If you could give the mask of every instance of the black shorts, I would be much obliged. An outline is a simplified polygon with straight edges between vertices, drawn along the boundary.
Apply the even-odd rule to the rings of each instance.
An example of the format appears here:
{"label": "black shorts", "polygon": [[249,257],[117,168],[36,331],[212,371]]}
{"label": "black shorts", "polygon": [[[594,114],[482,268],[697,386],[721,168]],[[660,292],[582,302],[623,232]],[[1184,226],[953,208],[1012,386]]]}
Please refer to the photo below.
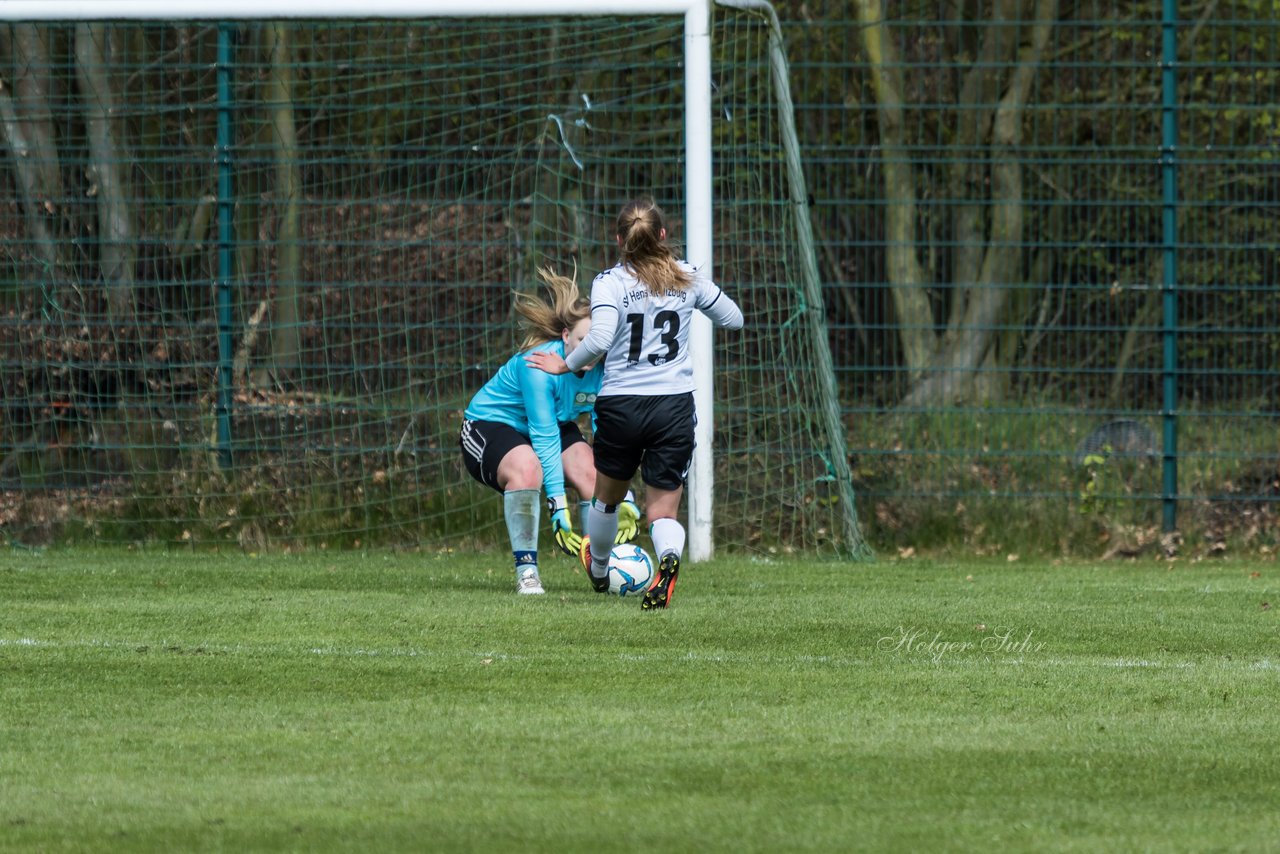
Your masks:
{"label": "black shorts", "polygon": [[630,481],[639,467],[644,484],[672,491],[684,485],[692,459],[696,418],[693,393],[656,396],[619,395],[596,398],[595,411],[596,425],[593,450],[597,471],[617,480]]}
{"label": "black shorts", "polygon": [[[532,447],[531,439],[508,425],[498,422],[478,420],[464,420],[460,432],[459,441],[465,466],[470,475],[479,482],[501,492],[502,488],[498,484],[498,468],[503,458],[514,448],[521,445]],[[560,444],[562,453],[574,444],[586,441],[576,422],[560,422]]]}

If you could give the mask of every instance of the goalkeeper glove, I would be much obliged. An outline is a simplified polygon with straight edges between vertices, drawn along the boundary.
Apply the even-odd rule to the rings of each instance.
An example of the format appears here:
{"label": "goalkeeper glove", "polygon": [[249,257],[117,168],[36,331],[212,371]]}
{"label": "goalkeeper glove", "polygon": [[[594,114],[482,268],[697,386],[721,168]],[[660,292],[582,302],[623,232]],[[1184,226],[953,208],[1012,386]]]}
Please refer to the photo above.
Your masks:
{"label": "goalkeeper glove", "polygon": [[634,501],[632,492],[628,491],[627,495],[619,505],[617,511],[618,526],[615,544],[629,543],[636,538],[638,531],[638,523],[640,515],[640,510]]}
{"label": "goalkeeper glove", "polygon": [[547,499],[548,508],[551,518],[551,523],[556,543],[561,550],[568,555],[576,557],[581,549],[582,537],[574,531],[570,512],[566,497],[562,494]]}

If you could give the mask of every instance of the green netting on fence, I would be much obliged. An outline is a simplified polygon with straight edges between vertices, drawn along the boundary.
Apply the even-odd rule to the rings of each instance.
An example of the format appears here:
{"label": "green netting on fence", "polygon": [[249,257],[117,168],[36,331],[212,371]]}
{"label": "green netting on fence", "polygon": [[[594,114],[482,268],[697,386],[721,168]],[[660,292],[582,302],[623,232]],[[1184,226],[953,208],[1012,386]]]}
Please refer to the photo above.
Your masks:
{"label": "green netting on fence", "polygon": [[[5,405],[0,426],[1,523],[15,540],[70,538],[200,544],[460,547],[505,541],[501,500],[466,477],[457,443],[462,408],[516,348],[511,291],[534,287],[539,264],[578,274],[583,286],[616,259],[611,227],[623,202],[651,195],[670,213],[674,240],[684,238],[684,35],[680,17],[561,19],[61,24],[3,26],[4,230],[7,240],[0,363]],[[756,12],[725,10],[715,20],[715,277],[744,304],[748,328],[717,343],[715,540],[720,547],[858,554],[866,550],[836,472],[846,465],[833,382],[816,374],[813,341],[825,341],[822,306],[808,298],[797,255],[804,249],[780,131],[769,18]]]}
{"label": "green netting on fence", "polygon": [[1268,548],[1276,542],[1274,502],[1280,492],[1275,421],[1278,249],[1280,50],[1280,5],[1270,2],[1175,3],[1028,2],[1000,3],[834,3],[785,4],[793,72],[836,354],[851,430],[857,486],[873,540],[904,547],[921,542],[1016,550],[1021,545],[1127,553],[1155,544],[1173,509],[1178,529],[1215,543],[1235,531]]}

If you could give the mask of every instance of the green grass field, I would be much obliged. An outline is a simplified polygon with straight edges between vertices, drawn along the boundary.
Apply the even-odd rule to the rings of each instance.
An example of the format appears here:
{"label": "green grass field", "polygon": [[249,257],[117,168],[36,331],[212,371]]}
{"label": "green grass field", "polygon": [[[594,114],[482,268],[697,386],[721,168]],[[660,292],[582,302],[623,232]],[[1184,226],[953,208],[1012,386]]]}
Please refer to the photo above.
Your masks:
{"label": "green grass field", "polygon": [[243,556],[79,551],[38,553],[0,553],[0,849],[17,851],[302,850],[531,851],[1045,850],[1268,851],[1280,844],[1280,702],[1280,576],[1274,563],[1050,563],[884,561],[865,565],[727,559],[688,568],[669,612],[641,613],[636,601],[599,597],[563,558],[544,568],[547,597],[515,597],[504,557],[334,554]]}

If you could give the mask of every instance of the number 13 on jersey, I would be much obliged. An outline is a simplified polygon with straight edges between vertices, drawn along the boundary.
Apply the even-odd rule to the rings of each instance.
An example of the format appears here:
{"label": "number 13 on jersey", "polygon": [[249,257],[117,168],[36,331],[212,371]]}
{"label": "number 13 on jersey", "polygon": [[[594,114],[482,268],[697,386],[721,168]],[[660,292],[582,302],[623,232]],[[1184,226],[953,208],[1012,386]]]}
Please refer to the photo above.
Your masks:
{"label": "number 13 on jersey", "polygon": [[[626,315],[626,320],[630,327],[630,343],[627,356],[628,366],[638,365],[642,357],[655,366],[664,364],[674,359],[680,351],[678,336],[681,324],[679,314],[672,310],[664,310],[656,313],[653,319],[653,327],[646,331],[646,315],[642,313],[631,313]],[[651,352],[642,355],[647,345]]]}

